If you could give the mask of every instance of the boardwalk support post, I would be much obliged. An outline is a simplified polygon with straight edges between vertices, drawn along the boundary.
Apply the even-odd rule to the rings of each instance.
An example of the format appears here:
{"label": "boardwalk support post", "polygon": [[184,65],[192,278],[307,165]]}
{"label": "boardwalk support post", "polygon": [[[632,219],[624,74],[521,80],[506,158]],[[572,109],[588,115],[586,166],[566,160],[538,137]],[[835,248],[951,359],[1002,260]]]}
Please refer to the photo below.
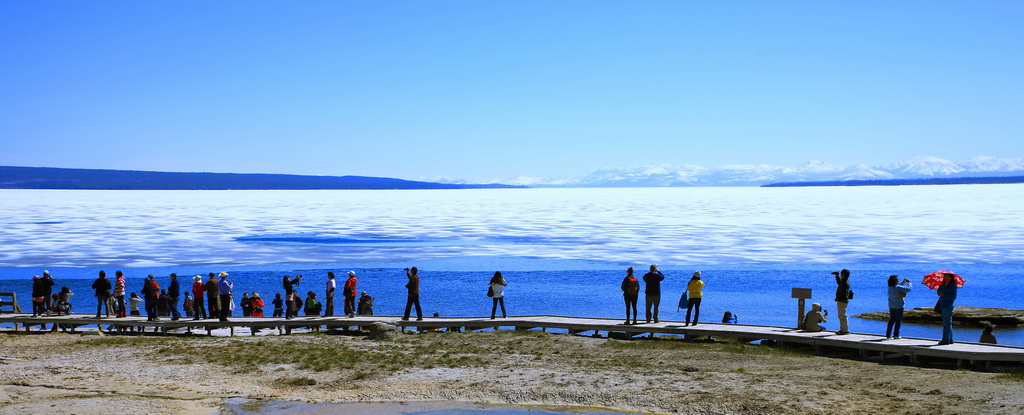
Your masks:
{"label": "boardwalk support post", "polygon": [[804,316],[805,308],[805,299],[811,299],[811,288],[792,288],[791,293],[791,298],[798,298],[798,310],[797,323],[796,328],[800,329],[800,323]]}

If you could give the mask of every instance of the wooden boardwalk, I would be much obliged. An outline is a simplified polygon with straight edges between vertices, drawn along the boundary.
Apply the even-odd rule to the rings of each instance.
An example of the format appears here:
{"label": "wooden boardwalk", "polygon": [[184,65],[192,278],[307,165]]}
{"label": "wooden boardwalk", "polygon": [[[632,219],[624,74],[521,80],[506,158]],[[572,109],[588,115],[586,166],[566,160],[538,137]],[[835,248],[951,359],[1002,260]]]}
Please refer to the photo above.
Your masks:
{"label": "wooden boardwalk", "polygon": [[261,329],[271,329],[283,334],[294,328],[313,327],[344,329],[355,327],[366,327],[377,322],[394,325],[402,329],[464,331],[510,327],[519,330],[539,329],[546,330],[564,330],[571,334],[591,333],[597,337],[603,332],[627,337],[662,334],[702,338],[707,337],[734,338],[746,341],[771,340],[781,345],[794,344],[855,350],[865,356],[872,353],[883,357],[908,356],[915,363],[919,357],[951,359],[959,363],[1024,362],[1024,347],[996,345],[962,342],[940,346],[935,339],[905,338],[898,340],[886,340],[882,335],[857,333],[838,335],[831,331],[807,332],[792,328],[769,326],[705,323],[688,327],[677,321],[665,321],[650,324],[624,325],[620,319],[555,316],[516,316],[494,320],[482,317],[428,317],[421,321],[400,319],[396,316],[316,317],[298,317],[291,319],[264,317],[247,317],[233,316],[225,323],[215,319],[193,320],[189,318],[173,321],[167,318],[152,322],[143,317],[109,318],[98,319],[89,314],[73,314],[69,316],[49,316],[33,317],[29,314],[0,314],[0,323],[14,324],[14,332],[42,324],[64,324],[74,331],[74,327],[95,325],[102,330],[106,327],[145,327],[154,331],[183,330],[189,332],[204,331],[210,336],[215,329],[228,329],[233,336],[236,328],[246,328],[253,336]]}

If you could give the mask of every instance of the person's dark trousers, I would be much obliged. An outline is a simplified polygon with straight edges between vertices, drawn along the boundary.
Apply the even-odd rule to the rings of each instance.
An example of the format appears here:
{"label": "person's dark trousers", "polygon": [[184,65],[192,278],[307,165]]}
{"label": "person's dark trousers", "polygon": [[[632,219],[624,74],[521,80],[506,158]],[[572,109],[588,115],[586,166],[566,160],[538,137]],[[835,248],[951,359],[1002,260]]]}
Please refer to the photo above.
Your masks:
{"label": "person's dark trousers", "polygon": [[206,311],[203,304],[203,300],[202,296],[197,296],[194,300],[194,305],[193,303],[194,309],[194,315],[193,319],[197,320],[202,319],[206,319],[207,317]]}
{"label": "person's dark trousers", "polygon": [[157,302],[157,298],[147,296],[145,299],[145,307],[148,321],[154,321],[158,320]]}
{"label": "person's dark trousers", "polygon": [[496,315],[496,310],[499,303],[500,303],[503,318],[507,317],[504,299],[504,296],[496,298],[492,298],[492,313],[491,318],[494,319]]}
{"label": "person's dark trousers", "polygon": [[100,317],[101,314],[105,313],[108,318],[110,313],[106,313],[106,297],[101,297],[97,296],[97,310],[96,317]]}
{"label": "person's dark trousers", "polygon": [[659,320],[658,312],[660,303],[660,295],[646,295],[645,299],[646,315],[646,319],[648,323],[651,322],[652,316],[652,306],[653,308],[653,318],[655,322],[658,322]]}
{"label": "person's dark trousers", "polygon": [[116,297],[117,311],[119,317],[121,317],[125,316],[127,312],[125,302],[123,294],[122,296],[118,296]]}
{"label": "person's dark trousers", "polygon": [[325,310],[326,310],[324,315],[325,317],[329,317],[334,315],[334,297],[329,295],[326,299]]}
{"label": "person's dark trousers", "polygon": [[207,294],[207,307],[209,311],[208,318],[218,318],[218,310],[217,305],[218,299],[215,294]]}
{"label": "person's dark trousers", "polygon": [[287,297],[286,297],[284,302],[284,306],[285,318],[288,319],[295,317],[297,313],[295,309],[295,302]]}
{"label": "person's dark trousers", "polygon": [[693,318],[693,324],[695,324],[699,321],[700,306],[702,298],[689,298],[687,306],[686,323],[689,324],[690,320],[691,311],[694,311]]}
{"label": "person's dark trousers", "polygon": [[407,299],[407,302],[403,319],[408,320],[410,316],[410,312],[413,305],[415,305],[418,320],[422,320],[422,312],[418,294],[414,295],[410,294]]}
{"label": "person's dark trousers", "polygon": [[220,295],[220,302],[221,306],[220,315],[220,321],[228,321],[228,317],[230,312],[228,305],[231,300],[231,295]]}
{"label": "person's dark trousers", "polygon": [[43,301],[44,306],[43,310],[47,313],[52,309],[52,292],[46,292],[44,295],[44,303]]}
{"label": "person's dark trousers", "polygon": [[896,337],[900,336],[901,321],[904,315],[904,309],[900,308],[896,309],[890,308],[889,311],[889,319],[887,324],[886,333],[886,338],[890,337],[890,333],[891,334]]}
{"label": "person's dark trousers", "polygon": [[168,303],[168,306],[170,309],[172,320],[179,320],[181,316],[180,312],[178,311],[177,306],[179,298],[177,297],[171,297]]}
{"label": "person's dark trousers", "polygon": [[624,298],[626,309],[626,324],[630,324],[630,308],[632,308],[633,322],[635,323],[638,317],[637,314],[637,310],[638,294],[624,294]]}
{"label": "person's dark trousers", "polygon": [[[347,296],[346,294],[344,301],[344,311],[346,315],[355,315],[355,296]],[[419,309],[418,302],[417,300],[417,309]]]}

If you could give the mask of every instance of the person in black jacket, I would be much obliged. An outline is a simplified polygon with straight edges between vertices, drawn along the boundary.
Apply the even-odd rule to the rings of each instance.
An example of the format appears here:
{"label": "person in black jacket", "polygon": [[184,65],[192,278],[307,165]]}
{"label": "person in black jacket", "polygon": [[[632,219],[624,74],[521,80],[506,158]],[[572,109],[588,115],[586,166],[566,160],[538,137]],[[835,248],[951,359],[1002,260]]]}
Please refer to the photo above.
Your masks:
{"label": "person in black jacket", "polygon": [[170,273],[171,282],[167,289],[168,299],[168,306],[171,316],[171,321],[176,321],[180,319],[180,314],[177,308],[178,301],[180,297],[180,286],[178,282],[176,273]]}
{"label": "person in black jacket", "polygon": [[97,299],[97,307],[96,318],[100,318],[102,311],[108,318],[110,315],[106,308],[107,302],[111,294],[111,290],[112,286],[110,282],[106,277],[105,271],[99,271],[99,276],[92,285],[92,287],[95,291],[95,295]]}
{"label": "person in black jacket", "polygon": [[43,284],[43,290],[45,309],[48,316],[53,305],[52,302],[53,287],[55,283],[52,276],[50,275],[48,270],[44,270],[42,278]]}
{"label": "person in black jacket", "polygon": [[42,314],[46,313],[44,300],[40,297],[44,296],[44,281],[37,275],[33,276],[32,293],[32,298],[33,312],[32,317],[36,317]]}

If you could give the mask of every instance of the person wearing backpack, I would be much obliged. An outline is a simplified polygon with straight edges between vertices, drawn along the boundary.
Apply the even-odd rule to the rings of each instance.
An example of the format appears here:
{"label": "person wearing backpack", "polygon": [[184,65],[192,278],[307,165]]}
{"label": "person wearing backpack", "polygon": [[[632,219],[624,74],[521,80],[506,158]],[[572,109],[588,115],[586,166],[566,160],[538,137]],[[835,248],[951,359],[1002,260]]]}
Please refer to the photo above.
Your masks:
{"label": "person wearing backpack", "polygon": [[702,291],[705,285],[703,281],[701,281],[701,272],[696,270],[687,285],[687,290],[689,294],[685,324],[683,325],[690,325],[691,310],[694,312],[692,325],[697,325],[699,320],[700,308],[702,300]]}
{"label": "person wearing backpack", "polygon": [[853,292],[849,281],[850,272],[847,268],[840,271],[831,273],[834,275],[837,285],[835,300],[837,305],[837,309],[840,326],[840,330],[835,333],[838,335],[844,335],[849,334],[848,318],[847,313],[847,308],[849,300],[853,298]]}
{"label": "person wearing backpack", "polygon": [[489,283],[489,294],[492,299],[492,308],[491,319],[495,319],[497,306],[500,304],[503,318],[507,317],[504,298],[504,289],[507,285],[507,283],[500,271],[496,271]]}
{"label": "person wearing backpack", "polygon": [[160,288],[153,274],[149,274],[144,283],[144,286],[141,291],[145,300],[145,307],[147,314],[147,321],[159,321],[158,317],[157,302],[159,298]]}
{"label": "person wearing backpack", "polygon": [[638,280],[634,275],[634,271],[632,267],[629,267],[620,287],[623,292],[623,294],[626,310],[626,319],[624,324],[629,325],[630,324],[630,307],[632,307],[632,316],[633,314],[632,324],[638,324],[637,308],[638,294],[640,290],[640,285]]}

